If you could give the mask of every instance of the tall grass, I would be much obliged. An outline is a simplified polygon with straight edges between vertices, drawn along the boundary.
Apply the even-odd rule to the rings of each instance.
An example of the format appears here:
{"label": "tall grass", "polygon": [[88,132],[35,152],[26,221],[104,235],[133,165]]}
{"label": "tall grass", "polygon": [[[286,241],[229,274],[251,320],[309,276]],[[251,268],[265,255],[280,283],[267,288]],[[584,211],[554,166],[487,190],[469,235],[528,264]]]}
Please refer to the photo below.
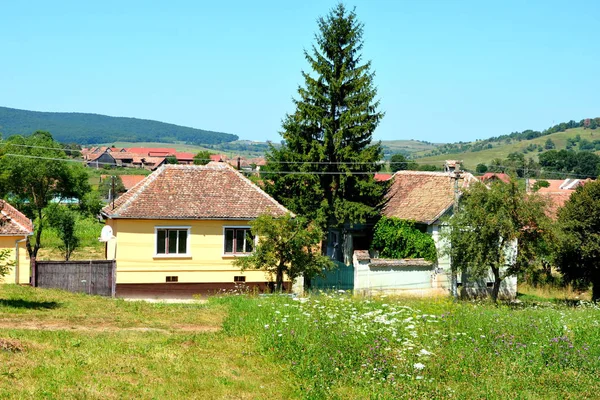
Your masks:
{"label": "tall grass", "polygon": [[254,299],[235,297],[219,300],[230,307],[230,315],[224,324],[225,331],[234,336],[252,334],[258,337],[262,353],[288,366],[301,386],[303,397],[313,399],[324,398],[510,398],[517,394],[523,398],[595,397],[600,387],[597,372],[600,368],[600,310],[593,306],[570,308],[553,305],[517,308],[486,303],[456,303],[446,299],[429,300],[363,299],[333,293],[301,299],[274,296]]}

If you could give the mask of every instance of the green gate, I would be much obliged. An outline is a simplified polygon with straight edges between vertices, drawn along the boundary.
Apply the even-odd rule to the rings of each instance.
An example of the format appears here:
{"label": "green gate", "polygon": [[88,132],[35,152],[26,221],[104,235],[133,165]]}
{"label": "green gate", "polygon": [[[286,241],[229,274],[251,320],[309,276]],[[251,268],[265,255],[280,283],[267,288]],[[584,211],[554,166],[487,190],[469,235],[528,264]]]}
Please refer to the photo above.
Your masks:
{"label": "green gate", "polygon": [[325,271],[324,277],[316,277],[311,279],[310,289],[325,289],[348,290],[354,290],[354,267],[351,265],[346,265],[342,262],[334,261],[335,266],[333,270]]}

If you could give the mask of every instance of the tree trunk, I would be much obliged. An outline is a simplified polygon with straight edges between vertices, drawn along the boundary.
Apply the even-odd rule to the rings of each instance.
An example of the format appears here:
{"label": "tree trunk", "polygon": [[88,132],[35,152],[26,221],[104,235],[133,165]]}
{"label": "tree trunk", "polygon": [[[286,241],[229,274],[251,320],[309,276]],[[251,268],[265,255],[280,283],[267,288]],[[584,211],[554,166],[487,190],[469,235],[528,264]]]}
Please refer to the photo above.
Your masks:
{"label": "tree trunk", "polygon": [[41,208],[38,211],[38,224],[37,229],[35,232],[35,236],[36,240],[35,244],[32,249],[30,241],[28,236],[26,243],[26,247],[29,254],[30,258],[36,258],[38,252],[40,248],[40,243],[42,232],[42,225],[43,227],[42,218],[43,216]]}
{"label": "tree trunk", "polygon": [[282,264],[278,265],[276,275],[276,291],[280,293],[282,292],[283,288],[283,270],[284,266],[285,265]]}
{"label": "tree trunk", "polygon": [[502,280],[500,277],[500,273],[499,268],[496,268],[492,267],[492,271],[494,275],[494,280],[491,297],[492,296],[493,303],[497,303],[498,296],[500,288],[500,283],[501,285]]}
{"label": "tree trunk", "polygon": [[599,299],[600,301],[600,273],[596,273],[591,279],[592,283],[592,302],[597,303]]}

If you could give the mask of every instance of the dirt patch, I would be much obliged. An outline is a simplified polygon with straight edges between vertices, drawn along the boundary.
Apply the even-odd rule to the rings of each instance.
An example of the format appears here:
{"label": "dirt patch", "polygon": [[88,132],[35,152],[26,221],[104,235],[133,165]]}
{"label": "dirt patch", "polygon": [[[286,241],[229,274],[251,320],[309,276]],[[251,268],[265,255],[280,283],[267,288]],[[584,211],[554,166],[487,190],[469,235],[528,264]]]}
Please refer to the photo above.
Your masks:
{"label": "dirt patch", "polygon": [[[138,326],[140,327],[134,327],[98,326],[87,326],[71,324],[65,321],[26,321],[0,320],[0,329],[12,329],[35,330],[58,331],[58,330],[73,331],[104,332],[136,331],[139,332],[157,332],[166,334],[182,332],[215,332],[220,330],[221,328],[217,326],[181,325],[176,325],[169,329]],[[1,340],[5,340],[0,338],[0,349],[3,349]]]}
{"label": "dirt patch", "polygon": [[25,349],[23,345],[19,340],[13,339],[0,338],[0,351],[17,352],[21,352]]}

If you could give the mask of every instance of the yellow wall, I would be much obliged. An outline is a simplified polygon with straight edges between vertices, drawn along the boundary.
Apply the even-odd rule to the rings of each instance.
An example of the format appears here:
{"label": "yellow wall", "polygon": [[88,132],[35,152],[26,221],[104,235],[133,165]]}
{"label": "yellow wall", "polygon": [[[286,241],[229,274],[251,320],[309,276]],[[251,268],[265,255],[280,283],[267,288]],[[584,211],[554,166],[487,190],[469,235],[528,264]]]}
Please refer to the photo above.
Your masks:
{"label": "yellow wall", "polygon": [[[0,279],[0,283],[7,283],[30,284],[30,261],[25,246],[25,242],[19,243],[19,256],[18,263],[16,263],[15,250],[16,242],[25,238],[24,236],[0,236],[0,249],[6,249],[10,250],[10,261],[15,261],[15,265],[10,270],[9,274]],[[18,282],[17,279],[17,274],[18,276]]]}
{"label": "yellow wall", "polygon": [[[224,247],[223,226],[249,226],[249,221],[145,220],[119,219],[115,220],[109,219],[106,223],[113,228],[113,234],[116,238],[107,243],[107,259],[117,259],[117,283],[165,283],[167,276],[178,276],[178,282],[195,283],[227,283],[234,282],[234,276],[244,275],[247,282],[264,282],[272,279],[263,271],[247,270],[242,274],[239,269],[232,265],[233,256],[224,256]],[[190,257],[155,257],[155,227],[173,226],[191,227],[189,241]]]}

